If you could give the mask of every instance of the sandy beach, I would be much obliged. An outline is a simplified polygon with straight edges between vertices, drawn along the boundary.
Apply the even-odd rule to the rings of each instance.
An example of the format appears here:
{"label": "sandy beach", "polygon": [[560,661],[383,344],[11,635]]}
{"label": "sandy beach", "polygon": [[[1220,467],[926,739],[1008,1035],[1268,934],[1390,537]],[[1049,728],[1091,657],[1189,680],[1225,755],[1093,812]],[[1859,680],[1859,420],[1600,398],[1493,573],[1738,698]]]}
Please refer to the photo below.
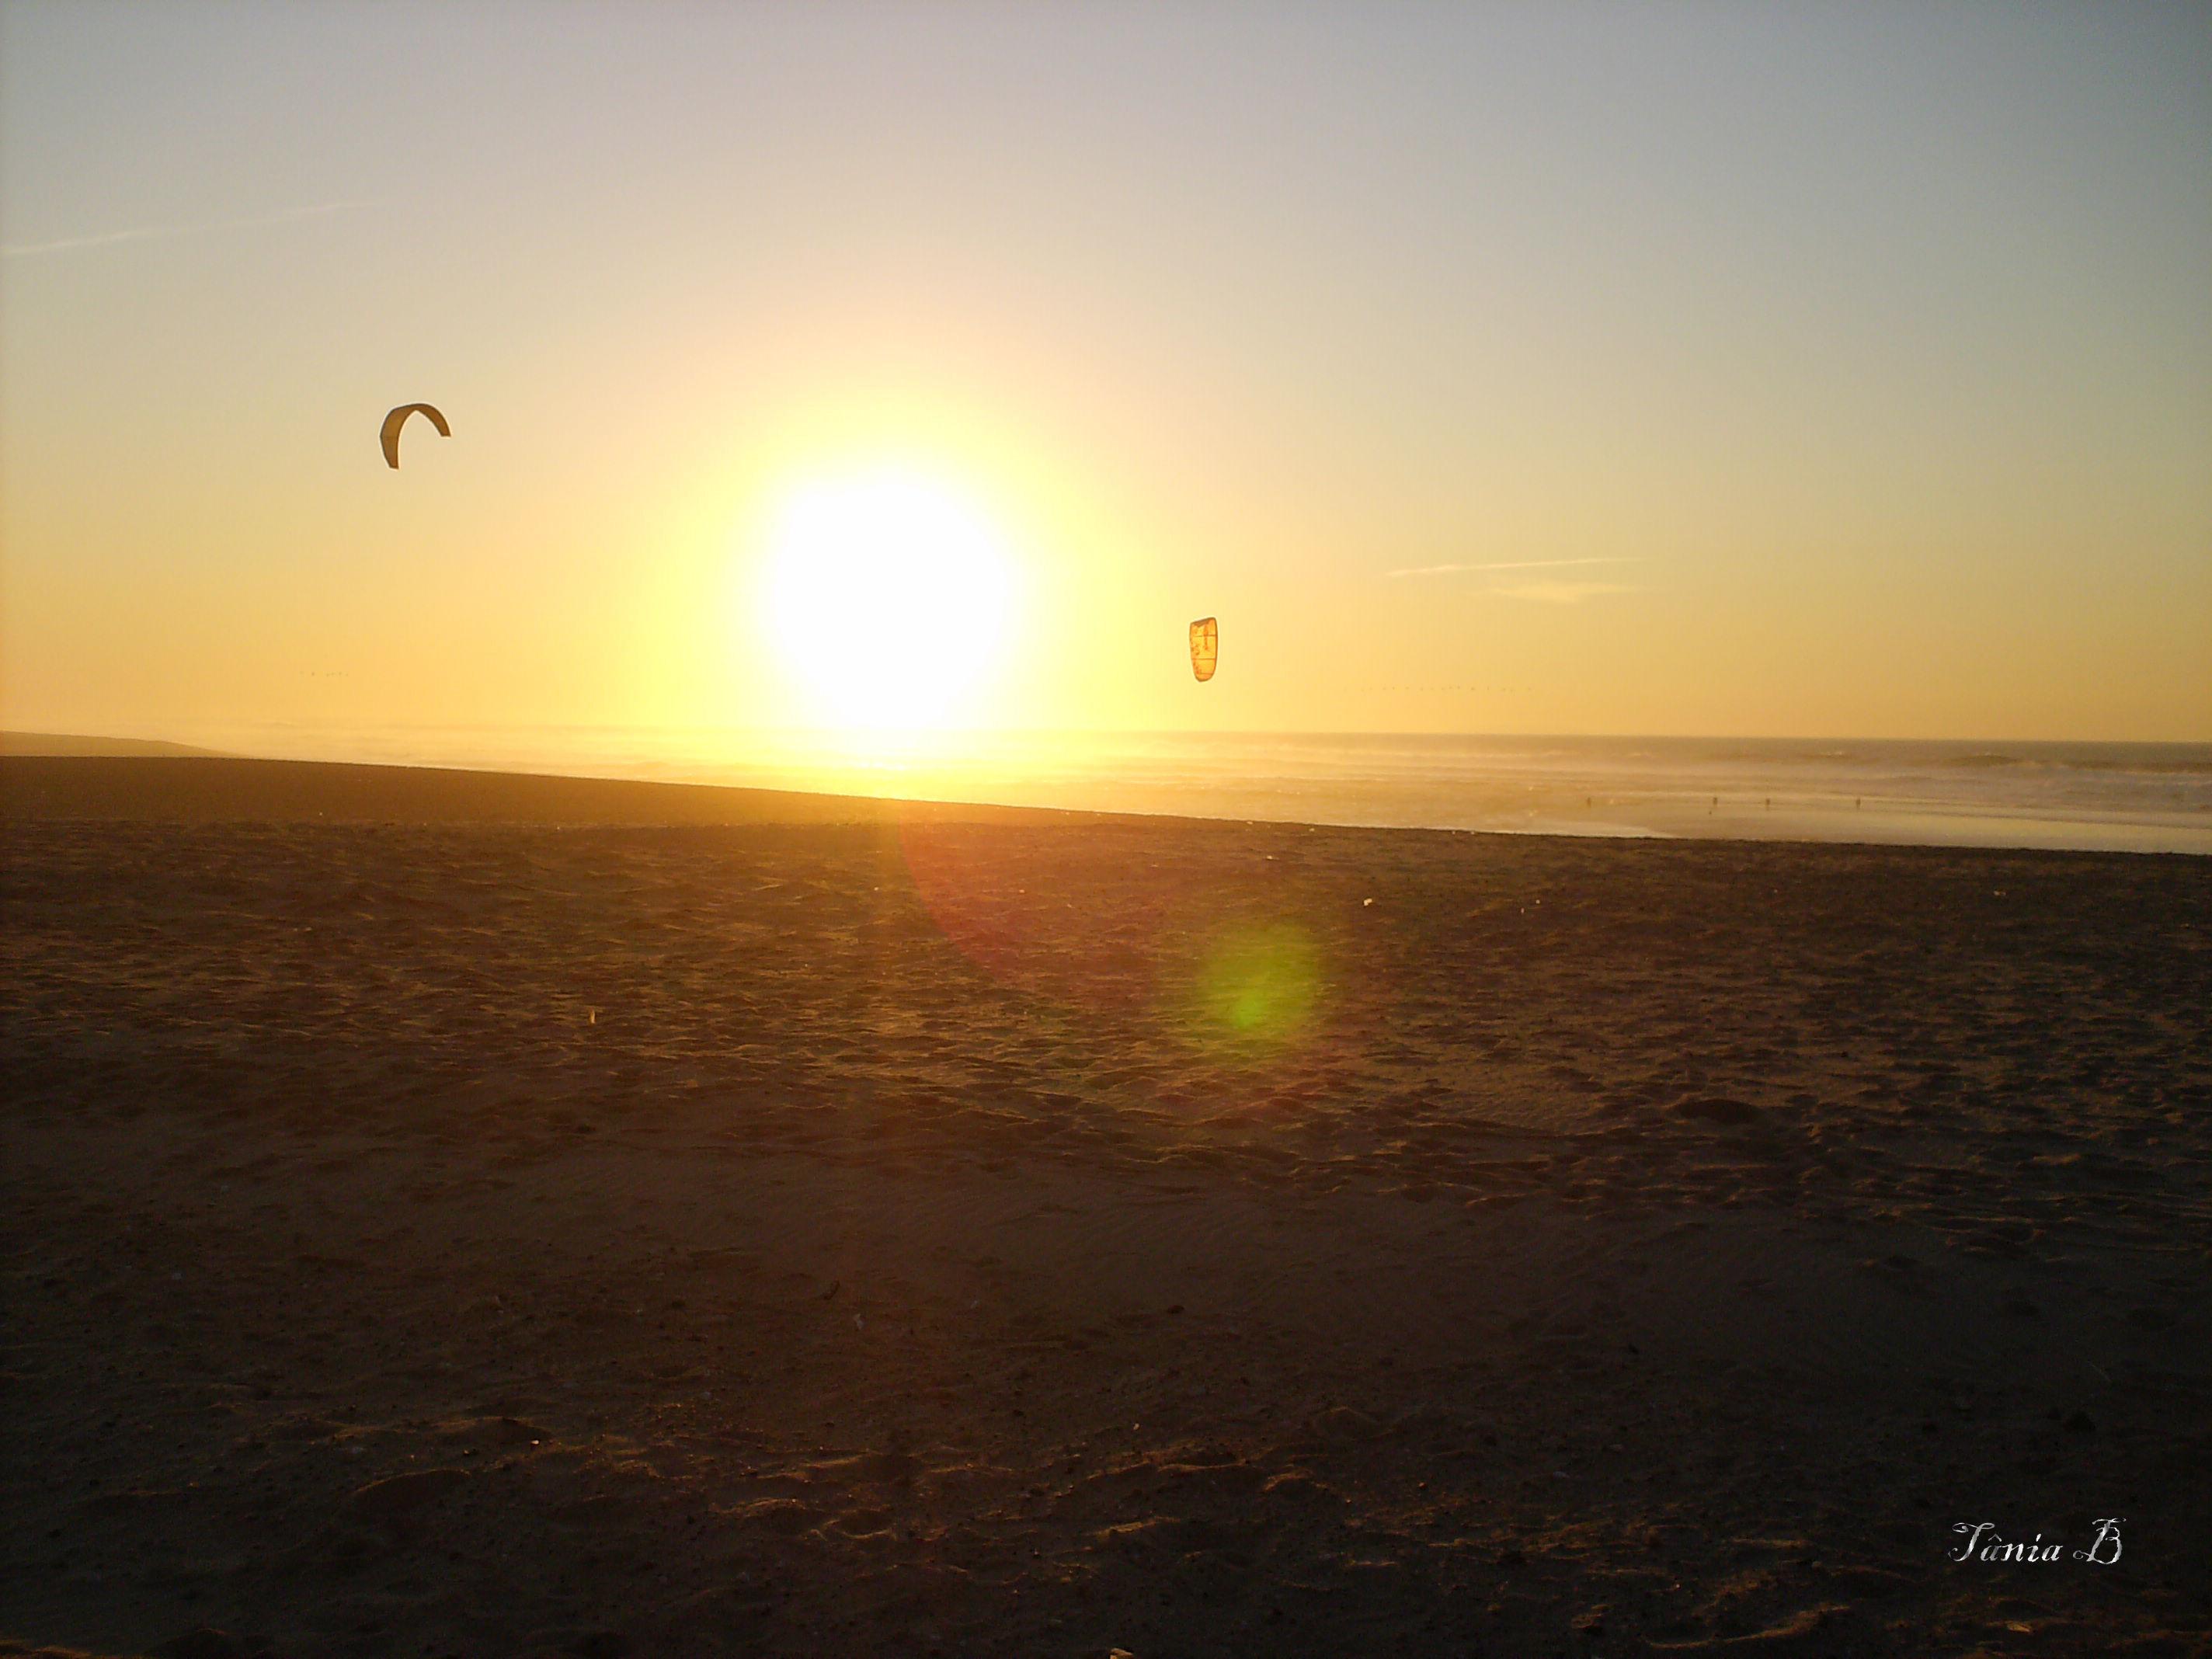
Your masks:
{"label": "sandy beach", "polygon": [[[198,758],[2,759],[0,1257],[6,1271],[0,1650],[191,1655],[1011,1654],[2198,1653],[2212,1643],[2212,881],[2202,860],[2161,855],[1504,836],[1123,818],[459,773]],[[2056,1560],[1952,1559],[1973,1525],[2064,1547]]]}

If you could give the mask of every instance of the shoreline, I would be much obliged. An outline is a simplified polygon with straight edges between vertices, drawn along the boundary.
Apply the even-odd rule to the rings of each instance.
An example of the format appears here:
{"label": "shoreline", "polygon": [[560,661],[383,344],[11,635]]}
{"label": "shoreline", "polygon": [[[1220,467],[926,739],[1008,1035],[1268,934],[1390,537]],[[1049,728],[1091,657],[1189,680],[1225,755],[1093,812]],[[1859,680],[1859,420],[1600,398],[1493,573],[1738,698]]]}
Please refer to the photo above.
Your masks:
{"label": "shoreline", "polygon": [[[1813,823],[1783,814],[1801,833],[1733,833],[1690,827],[1708,817],[1690,805],[1674,811],[1681,824],[1616,823],[1600,815],[1584,824],[1556,816],[1527,826],[1486,822],[1462,825],[1182,813],[843,793],[606,775],[207,755],[72,756],[0,754],[0,819],[75,818],[162,822],[414,822],[665,825],[765,823],[884,823],[917,817],[938,821],[1012,822],[1030,816],[1082,822],[1118,820],[1565,839],[1593,842],[1665,842],[2099,854],[2194,858],[2212,855],[2212,829],[2185,832],[2128,821],[2102,824],[2102,844],[2082,844],[2088,821],[2075,817],[2055,824],[1989,811],[1940,815],[1893,811],[1865,815],[1894,833],[1844,836],[1832,827],[1854,815],[1838,811]],[[1957,832],[1963,820],[2014,823],[2013,837],[1994,841]],[[1772,813],[1732,811],[1728,828],[1776,823]],[[2203,844],[2159,845],[2186,832]]]}

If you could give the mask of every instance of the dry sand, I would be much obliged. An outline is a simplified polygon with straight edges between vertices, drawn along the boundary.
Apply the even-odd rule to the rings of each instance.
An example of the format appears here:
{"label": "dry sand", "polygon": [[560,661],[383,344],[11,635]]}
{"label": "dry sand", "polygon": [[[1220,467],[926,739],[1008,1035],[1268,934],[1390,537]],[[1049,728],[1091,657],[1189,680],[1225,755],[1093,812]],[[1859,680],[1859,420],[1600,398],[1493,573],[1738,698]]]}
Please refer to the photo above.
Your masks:
{"label": "dry sand", "polygon": [[[2212,1236],[2212,871],[2187,858],[1729,843],[1607,842],[899,809],[797,797],[239,761],[0,760],[5,854],[0,1638],[106,1653],[459,1654],[1956,1653],[2202,1652],[2212,1620],[2212,1344],[2204,1292]],[[2101,1516],[2124,1517],[2119,1563],[1950,1561],[1956,1522],[2082,1547]]]}

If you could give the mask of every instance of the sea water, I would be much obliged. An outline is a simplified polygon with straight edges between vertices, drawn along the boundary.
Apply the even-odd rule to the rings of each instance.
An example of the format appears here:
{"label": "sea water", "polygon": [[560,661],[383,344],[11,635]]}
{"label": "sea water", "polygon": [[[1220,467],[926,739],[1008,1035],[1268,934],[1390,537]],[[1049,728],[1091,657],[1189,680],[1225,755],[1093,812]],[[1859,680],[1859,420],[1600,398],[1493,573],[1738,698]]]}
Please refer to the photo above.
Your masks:
{"label": "sea water", "polygon": [[177,735],[234,752],[288,757],[482,768],[1205,817],[1585,836],[1711,836],[2212,854],[2212,744],[1358,734],[1031,732],[902,738],[655,727],[256,727]]}

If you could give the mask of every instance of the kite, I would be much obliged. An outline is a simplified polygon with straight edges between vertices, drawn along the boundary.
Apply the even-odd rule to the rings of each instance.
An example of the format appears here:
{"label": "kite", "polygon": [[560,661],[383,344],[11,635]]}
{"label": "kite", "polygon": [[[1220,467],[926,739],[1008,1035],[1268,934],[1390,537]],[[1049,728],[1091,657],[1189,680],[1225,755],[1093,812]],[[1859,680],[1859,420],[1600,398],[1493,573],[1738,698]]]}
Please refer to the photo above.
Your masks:
{"label": "kite", "polygon": [[430,420],[441,437],[451,437],[451,431],[446,417],[434,406],[419,403],[397,406],[388,412],[382,424],[380,437],[383,453],[389,466],[396,470],[399,465],[399,440],[401,429],[410,416],[420,412]]}
{"label": "kite", "polygon": [[1208,617],[1191,623],[1189,629],[1189,645],[1192,669],[1196,680],[1202,683],[1210,680],[1215,673],[1218,652],[1218,629],[1217,618]]}

